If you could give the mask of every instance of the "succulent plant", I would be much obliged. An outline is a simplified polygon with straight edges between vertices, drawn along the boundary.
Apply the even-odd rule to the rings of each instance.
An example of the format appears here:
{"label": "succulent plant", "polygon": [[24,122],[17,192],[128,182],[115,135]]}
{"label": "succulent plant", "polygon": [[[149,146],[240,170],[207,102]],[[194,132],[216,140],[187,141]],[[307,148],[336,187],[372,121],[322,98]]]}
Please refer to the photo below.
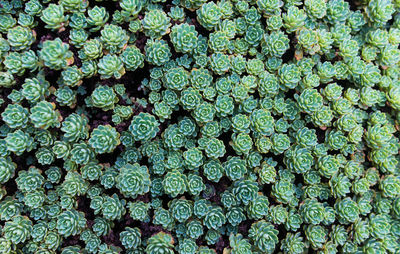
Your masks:
{"label": "succulent plant", "polygon": [[174,241],[171,235],[168,234],[163,232],[160,232],[148,239],[148,241],[146,249],[146,253],[153,254],[162,252],[163,253],[170,254],[174,253],[173,248]]}
{"label": "succulent plant", "polygon": [[144,17],[142,21],[142,24],[146,35],[152,38],[159,38],[168,33],[169,33],[169,27],[171,26],[170,21],[170,20],[166,14],[166,13],[161,10],[155,9],[147,12],[146,12]]}
{"label": "succulent plant", "polygon": [[140,201],[136,202],[132,202],[128,204],[129,209],[130,211],[130,215],[132,218],[132,219],[140,221],[145,221],[145,222],[149,220],[148,211],[148,210],[150,206],[148,203],[144,203],[143,201]]}
{"label": "succulent plant", "polygon": [[400,2],[396,0],[347,1],[343,0],[260,0],[248,1],[172,0],[121,0],[112,2],[79,0],[41,1],[0,1],[0,185],[0,253],[116,253],[238,254],[243,253],[399,253],[400,226],[399,127]]}
{"label": "succulent plant", "polygon": [[105,8],[103,7],[95,6],[92,8],[87,10],[88,17],[86,20],[89,25],[92,26],[91,31],[97,31],[101,29],[109,19],[109,14]]}
{"label": "succulent plant", "polygon": [[115,195],[110,196],[112,197],[106,196],[103,203],[102,204],[102,213],[103,217],[109,220],[112,220],[119,219],[124,215],[126,211],[125,206],[125,200],[120,200],[117,195],[113,194]]}
{"label": "succulent plant", "polygon": [[129,46],[131,47],[127,47],[122,53],[121,56],[121,60],[124,64],[127,70],[130,71],[135,71],[137,68],[142,67],[143,67],[144,63],[144,56],[138,48],[134,46]]}
{"label": "succulent plant", "polygon": [[106,50],[112,54],[118,53],[123,49],[126,44],[128,40],[128,36],[126,35],[126,31],[119,26],[117,26],[112,24],[110,25],[105,25],[103,29],[101,30],[101,34],[100,39],[103,44],[105,50]]}
{"label": "succulent plant", "polygon": [[102,79],[107,79],[113,77],[117,79],[121,78],[125,73],[125,69],[121,60],[119,56],[117,55],[113,55],[109,54],[102,57],[99,61],[97,65],[98,67],[98,73],[101,74]]}
{"label": "succulent plant", "polygon": [[40,17],[42,21],[46,23],[46,28],[52,29],[55,30],[63,28],[66,23],[68,18],[67,17],[64,13],[65,11],[63,5],[51,4],[49,4],[47,8],[46,8],[41,11],[41,15]]}
{"label": "succulent plant", "polygon": [[198,37],[197,39],[198,33],[194,26],[186,24],[179,24],[181,25],[176,25],[172,27],[170,35],[171,39],[172,42],[176,51],[186,53],[191,52],[197,45]]}
{"label": "succulent plant", "polygon": [[106,111],[114,108],[114,104],[118,102],[118,98],[112,88],[108,86],[101,86],[103,85],[96,87],[91,96],[91,102],[93,106],[100,108]]}
{"label": "succulent plant", "polygon": [[173,197],[179,196],[177,195],[182,194],[187,190],[187,180],[186,175],[185,175],[180,172],[176,170],[167,173],[162,183],[163,187],[165,193],[170,195]]}
{"label": "succulent plant", "polygon": [[120,135],[115,129],[109,125],[100,125],[100,126],[92,130],[91,136],[88,142],[89,142],[90,146],[95,150],[95,152],[100,154],[103,153],[111,153],[120,143],[119,137]]}
{"label": "succulent plant", "polygon": [[18,104],[9,104],[2,114],[3,115],[1,115],[3,119],[10,128],[22,128],[26,127],[29,118],[28,117],[28,110],[20,105]]}
{"label": "succulent plant", "polygon": [[19,51],[28,49],[30,46],[35,40],[35,33],[30,29],[26,27],[20,26],[16,26],[8,31],[7,36],[8,41],[11,47],[16,50]]}
{"label": "succulent plant", "polygon": [[86,220],[83,215],[83,214],[75,210],[68,210],[64,212],[60,214],[60,215],[57,219],[57,229],[60,234],[66,237],[78,234],[81,230],[85,228],[86,224]]}
{"label": "succulent plant", "polygon": [[222,16],[222,13],[219,7],[213,2],[208,2],[201,6],[201,8],[196,11],[198,21],[203,27],[209,30],[213,28],[219,23]]}
{"label": "succulent plant", "polygon": [[277,234],[278,234],[278,230],[274,229],[273,225],[272,225],[265,221],[261,220],[253,224],[252,225],[249,231],[249,236],[254,242],[255,246],[261,251],[267,253],[272,253],[275,249],[276,244],[278,243],[278,239]]}
{"label": "succulent plant", "polygon": [[16,167],[16,164],[12,162],[10,158],[4,157],[3,156],[0,160],[1,171],[0,174],[0,183],[4,184],[5,183],[14,175]]}
{"label": "succulent plant", "polygon": [[15,131],[7,134],[5,138],[6,148],[8,151],[13,152],[18,155],[21,155],[23,152],[28,151],[28,152],[32,150],[34,145],[34,141],[32,137],[27,133],[21,130],[17,130]]}
{"label": "succulent plant", "polygon": [[15,216],[11,221],[7,221],[3,229],[3,233],[6,240],[10,241],[14,244],[24,243],[26,240],[30,238],[30,232],[32,229],[32,221],[28,220],[30,219],[26,217],[20,216]]}
{"label": "succulent plant", "polygon": [[148,170],[146,166],[141,166],[136,163],[132,165],[127,163],[124,167],[122,167],[116,179],[116,187],[127,197],[136,198],[137,195],[142,195],[148,192],[150,188],[151,184],[150,177]]}
{"label": "succulent plant", "polygon": [[54,93],[56,97],[56,101],[62,106],[68,106],[73,108],[76,104],[77,100],[76,99],[76,93],[70,88],[66,86],[65,86],[56,90],[56,92]]}
{"label": "succulent plant", "polygon": [[146,59],[149,63],[157,66],[161,66],[162,65],[169,61],[172,54],[168,45],[166,41],[162,40],[155,40],[151,39],[146,42],[145,51]]}
{"label": "succulent plant", "polygon": [[70,65],[74,62],[73,53],[69,49],[68,44],[63,43],[58,37],[54,40],[48,40],[44,41],[42,49],[39,53],[40,58],[43,62],[45,66],[58,70],[65,68]]}
{"label": "succulent plant", "polygon": [[140,229],[127,227],[125,230],[120,233],[121,241],[124,247],[128,249],[136,249],[141,243],[141,233]]}
{"label": "succulent plant", "polygon": [[48,129],[46,128],[53,127],[59,127],[60,125],[61,117],[59,112],[55,110],[56,105],[46,101],[41,101],[31,108],[31,113],[29,117],[33,125],[37,128]]}
{"label": "succulent plant", "polygon": [[81,116],[75,113],[73,113],[64,119],[61,129],[64,133],[64,138],[68,141],[73,141],[71,142],[77,141],[80,139],[86,139],[89,137],[88,120],[85,116]]}
{"label": "succulent plant", "polygon": [[159,130],[158,125],[159,127],[159,123],[153,115],[146,113],[141,113],[138,115],[133,117],[131,124],[129,127],[129,129],[132,134],[134,139],[138,141],[146,141],[151,139],[154,138]]}

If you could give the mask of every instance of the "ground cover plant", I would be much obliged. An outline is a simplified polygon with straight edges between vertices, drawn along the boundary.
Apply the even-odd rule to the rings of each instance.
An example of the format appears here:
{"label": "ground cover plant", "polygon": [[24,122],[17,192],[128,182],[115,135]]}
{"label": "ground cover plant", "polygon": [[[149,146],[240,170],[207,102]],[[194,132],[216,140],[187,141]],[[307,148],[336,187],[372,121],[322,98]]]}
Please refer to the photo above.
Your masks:
{"label": "ground cover plant", "polygon": [[400,169],[399,164],[400,78],[400,0],[125,0],[113,1],[91,0],[0,0],[0,254],[100,253],[197,254],[326,253],[400,253]]}

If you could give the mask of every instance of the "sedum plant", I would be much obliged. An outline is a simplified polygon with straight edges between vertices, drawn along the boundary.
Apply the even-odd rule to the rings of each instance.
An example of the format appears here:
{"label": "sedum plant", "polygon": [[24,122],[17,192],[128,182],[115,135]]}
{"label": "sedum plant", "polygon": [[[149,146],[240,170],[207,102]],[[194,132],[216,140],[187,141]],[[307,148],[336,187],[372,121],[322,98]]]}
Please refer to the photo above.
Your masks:
{"label": "sedum plant", "polygon": [[145,16],[142,22],[143,27],[145,34],[151,38],[157,38],[161,37],[166,34],[169,33],[169,27],[171,26],[170,22],[170,18],[166,15],[166,13],[161,10],[157,9],[153,9],[145,13]]}
{"label": "sedum plant", "polygon": [[71,235],[75,235],[79,233],[85,226],[86,225],[86,221],[82,213],[78,212],[75,210],[68,210],[62,213],[61,213],[57,220],[57,225],[56,227],[59,233],[59,234],[63,235],[67,237]]}
{"label": "sedum plant", "polygon": [[38,102],[35,106],[31,108],[31,113],[29,117],[32,123],[36,128],[47,129],[50,127],[59,127],[60,125],[61,117],[59,112],[54,110],[56,106],[53,104],[49,102],[45,101],[40,101],[42,102]]}
{"label": "sedum plant", "polygon": [[30,29],[26,27],[22,26],[16,26],[8,31],[7,36],[7,40],[10,45],[14,50],[19,51],[28,49],[35,40],[35,33]]}
{"label": "sedum plant", "polygon": [[49,4],[46,8],[41,11],[41,15],[40,17],[42,21],[46,23],[46,28],[53,29],[55,30],[64,28],[64,26],[68,19],[66,15],[64,15],[65,10],[63,5],[51,4]]}
{"label": "sedum plant", "polygon": [[28,119],[28,114],[29,114],[27,109],[18,104],[9,104],[2,114],[2,117],[5,123],[11,128],[23,128],[27,125],[29,118]]}
{"label": "sedum plant", "polygon": [[58,38],[54,40],[48,40],[44,41],[41,51],[39,51],[39,56],[40,60],[42,60],[44,65],[48,67],[53,69],[58,70],[65,68],[70,65],[74,62],[73,53],[69,49],[69,45],[64,43]]}
{"label": "sedum plant", "polygon": [[[1,172],[0,177],[1,175],[0,181],[2,184],[7,182],[10,178],[14,176],[16,167],[16,165],[17,164],[13,163],[11,159],[6,157],[2,157],[0,160]],[[6,214],[3,216],[7,216]]]}
{"label": "sedum plant", "polygon": [[173,44],[176,51],[186,53],[190,52],[195,48],[196,48],[198,41],[198,33],[193,25],[183,24],[179,25],[176,25],[172,27],[170,35],[171,39],[171,41]]}
{"label": "sedum plant", "polygon": [[107,79],[113,77],[117,79],[121,78],[123,74],[124,76],[125,70],[123,64],[119,56],[117,55],[113,55],[109,54],[102,57],[99,61],[97,65],[98,69],[98,73],[101,74],[101,78],[103,79]]}
{"label": "sedum plant", "polygon": [[128,249],[135,249],[139,247],[141,243],[141,234],[140,229],[127,227],[124,231],[121,232],[120,236],[123,246],[127,248]]}
{"label": "sedum plant", "polygon": [[132,165],[127,163],[120,171],[116,179],[116,186],[121,192],[124,196],[129,197],[136,198],[138,195],[142,195],[150,191],[149,190],[151,185],[150,176],[148,170],[146,166],[141,166],[137,163]]}
{"label": "sedum plant", "polygon": [[130,132],[131,132],[134,139],[134,140],[139,141],[146,141],[151,139],[154,138],[159,130],[158,125],[159,127],[159,123],[153,115],[146,113],[141,113],[131,119],[133,120],[132,121],[129,127]]}
{"label": "sedum plant", "polygon": [[399,111],[400,107],[400,4],[398,0],[347,1],[343,0],[145,0],[90,1],[86,0],[18,0],[10,1],[0,0],[0,253],[52,254],[177,253],[181,254],[342,253],[399,253],[400,229]]}
{"label": "sedum plant", "polygon": [[100,126],[96,128],[92,131],[91,136],[88,142],[89,142],[90,146],[94,149],[96,153],[100,154],[105,153],[109,153],[113,151],[119,144],[120,143],[119,136],[120,136],[118,132],[114,128],[109,125],[100,125]]}

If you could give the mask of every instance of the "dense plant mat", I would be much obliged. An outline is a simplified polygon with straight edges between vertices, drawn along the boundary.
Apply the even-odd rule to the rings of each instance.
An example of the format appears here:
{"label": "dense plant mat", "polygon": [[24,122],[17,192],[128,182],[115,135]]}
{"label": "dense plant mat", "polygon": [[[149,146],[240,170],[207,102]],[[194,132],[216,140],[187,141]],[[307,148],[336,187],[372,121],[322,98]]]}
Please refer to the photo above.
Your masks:
{"label": "dense plant mat", "polygon": [[400,253],[400,169],[399,165],[400,75],[400,0],[394,0],[135,0],[105,1],[99,0],[0,0],[0,254],[74,254],[79,253],[178,254],[347,253]]}

